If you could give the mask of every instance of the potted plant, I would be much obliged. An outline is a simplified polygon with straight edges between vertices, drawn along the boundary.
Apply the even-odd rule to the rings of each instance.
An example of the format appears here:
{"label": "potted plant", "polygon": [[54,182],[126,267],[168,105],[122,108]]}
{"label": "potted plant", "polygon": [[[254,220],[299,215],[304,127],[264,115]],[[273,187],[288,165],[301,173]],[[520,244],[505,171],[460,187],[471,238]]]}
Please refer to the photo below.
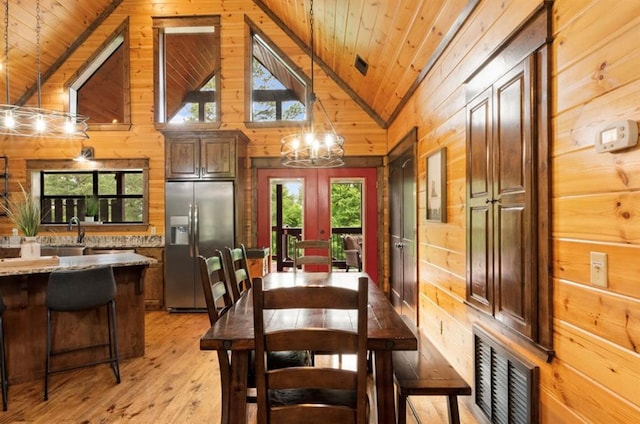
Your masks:
{"label": "potted plant", "polygon": [[93,221],[98,214],[99,210],[99,200],[97,196],[93,195],[94,196],[86,196],[84,200],[85,200],[85,221]]}
{"label": "potted plant", "polygon": [[25,241],[21,246],[21,257],[26,258],[40,257],[40,245],[35,241],[40,228],[41,212],[39,202],[30,195],[20,183],[22,194],[17,200],[13,199],[9,199],[6,204],[0,204],[0,206],[7,216],[25,236]]}

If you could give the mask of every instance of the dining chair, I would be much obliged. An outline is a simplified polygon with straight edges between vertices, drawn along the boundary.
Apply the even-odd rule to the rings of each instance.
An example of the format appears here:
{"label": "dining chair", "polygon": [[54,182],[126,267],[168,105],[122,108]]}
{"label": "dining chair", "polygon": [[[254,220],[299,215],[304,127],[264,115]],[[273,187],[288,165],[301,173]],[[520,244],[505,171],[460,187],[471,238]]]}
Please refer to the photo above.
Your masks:
{"label": "dining chair", "polygon": [[[239,298],[239,295],[234,301],[231,296],[233,284],[229,277],[235,273],[224,269],[230,265],[230,262],[221,251],[217,250],[213,257],[198,256],[200,274],[203,287],[205,301],[211,327],[215,324]],[[220,372],[222,409],[221,414],[221,422],[224,424],[228,422],[228,413],[230,394],[230,355],[228,351],[220,348],[217,352]],[[309,352],[279,352],[270,356],[269,360],[273,367],[298,366],[305,366],[311,363]],[[255,363],[255,355],[251,354],[249,359],[246,401],[251,404],[256,402]]]}
{"label": "dining chair", "polygon": [[[369,403],[367,395],[367,325],[368,277],[359,277],[356,290],[342,287],[317,285],[281,287],[265,290],[261,277],[253,280],[253,297],[258,409],[258,423],[273,423],[291,424],[308,422],[319,423],[364,423],[368,421]],[[329,365],[272,369],[265,358],[269,352],[293,349],[322,350],[356,354],[356,370],[334,368]],[[356,328],[330,328],[322,317],[322,309],[341,309],[348,313],[357,312]],[[296,317],[300,313],[318,317],[317,326],[307,321],[302,329],[295,326]]]}
{"label": "dining chair", "polygon": [[[49,376],[52,374],[95,365],[103,363],[109,363],[116,379],[117,385],[121,382],[119,362],[115,298],[117,290],[114,274],[110,265],[88,269],[52,271],[49,275],[47,286],[45,302],[47,315],[45,376],[44,385],[44,400],[48,400]],[[52,345],[52,313],[73,313],[98,309],[102,307],[106,307],[107,342],[69,349],[61,349],[53,350]],[[108,357],[87,363],[55,369],[51,369],[51,360],[52,356],[65,355],[85,349],[108,347]],[[82,314],[79,319],[92,318],[93,314]]]}
{"label": "dining chair", "polygon": [[228,247],[224,249],[225,262],[224,266],[227,273],[227,277],[233,298],[234,304],[251,286],[251,277],[248,264],[246,250],[244,245],[241,244],[237,247],[232,249]]}
{"label": "dining chair", "polygon": [[[295,272],[300,268],[304,268],[306,271],[306,265],[318,265],[327,267],[327,272],[332,272],[332,262],[331,245],[329,240],[302,240],[295,242],[294,248],[293,271]],[[313,252],[309,252],[309,250],[314,250]]]}
{"label": "dining chair", "polygon": [[[233,304],[228,290],[223,267],[223,255],[219,250],[211,257],[198,256],[198,260],[201,280],[210,323],[212,327],[227,311]],[[217,350],[221,388],[221,424],[227,424],[229,415],[230,383],[230,359],[229,352],[225,349]]]}

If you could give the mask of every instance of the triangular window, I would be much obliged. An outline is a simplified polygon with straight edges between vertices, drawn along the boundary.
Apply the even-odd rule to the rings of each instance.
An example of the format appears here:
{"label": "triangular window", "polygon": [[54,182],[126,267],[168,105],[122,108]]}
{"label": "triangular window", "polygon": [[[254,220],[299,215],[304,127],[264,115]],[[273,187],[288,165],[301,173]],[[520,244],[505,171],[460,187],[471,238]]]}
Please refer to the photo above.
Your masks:
{"label": "triangular window", "polygon": [[125,21],[85,64],[76,75],[75,79],[68,83],[69,91],[69,112],[88,116],[90,129],[96,130],[106,125],[111,131],[114,125],[130,124],[129,77],[129,62],[128,21]]}
{"label": "triangular window", "polygon": [[252,47],[251,100],[251,122],[302,121],[307,120],[306,107],[309,97],[307,79],[299,73],[294,71],[294,65],[281,54],[259,34],[252,32]]}

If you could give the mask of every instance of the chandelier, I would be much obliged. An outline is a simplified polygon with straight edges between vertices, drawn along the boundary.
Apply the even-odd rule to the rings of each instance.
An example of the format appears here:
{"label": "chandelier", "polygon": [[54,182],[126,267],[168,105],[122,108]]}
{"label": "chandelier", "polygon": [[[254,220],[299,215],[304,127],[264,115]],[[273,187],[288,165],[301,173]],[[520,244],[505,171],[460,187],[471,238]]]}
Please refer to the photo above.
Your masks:
{"label": "chandelier", "polygon": [[5,44],[5,61],[4,66],[5,70],[6,104],[0,104],[0,135],[57,138],[88,138],[86,131],[88,127],[86,122],[88,117],[60,111],[41,109],[40,36],[40,0],[36,4],[36,42],[37,50],[36,54],[37,88],[37,107],[31,107],[11,104],[10,98],[9,75],[9,43],[8,39],[9,21],[9,0],[5,0],[4,32]]}
{"label": "chandelier", "polygon": [[[281,137],[281,163],[285,166],[299,168],[327,168],[343,166],[344,148],[343,150],[344,138],[337,133],[320,99],[316,98],[314,90],[314,55],[313,0],[310,1],[310,39],[311,61],[311,93],[309,101],[308,114],[309,128],[303,128],[300,132]],[[314,124],[313,111],[316,100],[328,124],[329,130],[316,131]]]}

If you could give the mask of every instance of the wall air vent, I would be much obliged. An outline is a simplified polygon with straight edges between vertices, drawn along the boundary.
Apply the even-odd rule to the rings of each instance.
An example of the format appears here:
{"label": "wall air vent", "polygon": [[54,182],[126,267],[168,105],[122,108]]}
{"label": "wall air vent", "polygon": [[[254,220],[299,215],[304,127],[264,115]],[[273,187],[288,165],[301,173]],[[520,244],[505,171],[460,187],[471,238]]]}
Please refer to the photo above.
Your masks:
{"label": "wall air vent", "polygon": [[368,68],[368,63],[358,55],[356,55],[356,58],[354,66],[362,75],[366,76]]}
{"label": "wall air vent", "polygon": [[518,424],[532,424],[538,422],[538,402],[539,368],[534,365],[510,352],[496,339],[478,327],[474,326],[475,368],[475,403],[491,423]]}

